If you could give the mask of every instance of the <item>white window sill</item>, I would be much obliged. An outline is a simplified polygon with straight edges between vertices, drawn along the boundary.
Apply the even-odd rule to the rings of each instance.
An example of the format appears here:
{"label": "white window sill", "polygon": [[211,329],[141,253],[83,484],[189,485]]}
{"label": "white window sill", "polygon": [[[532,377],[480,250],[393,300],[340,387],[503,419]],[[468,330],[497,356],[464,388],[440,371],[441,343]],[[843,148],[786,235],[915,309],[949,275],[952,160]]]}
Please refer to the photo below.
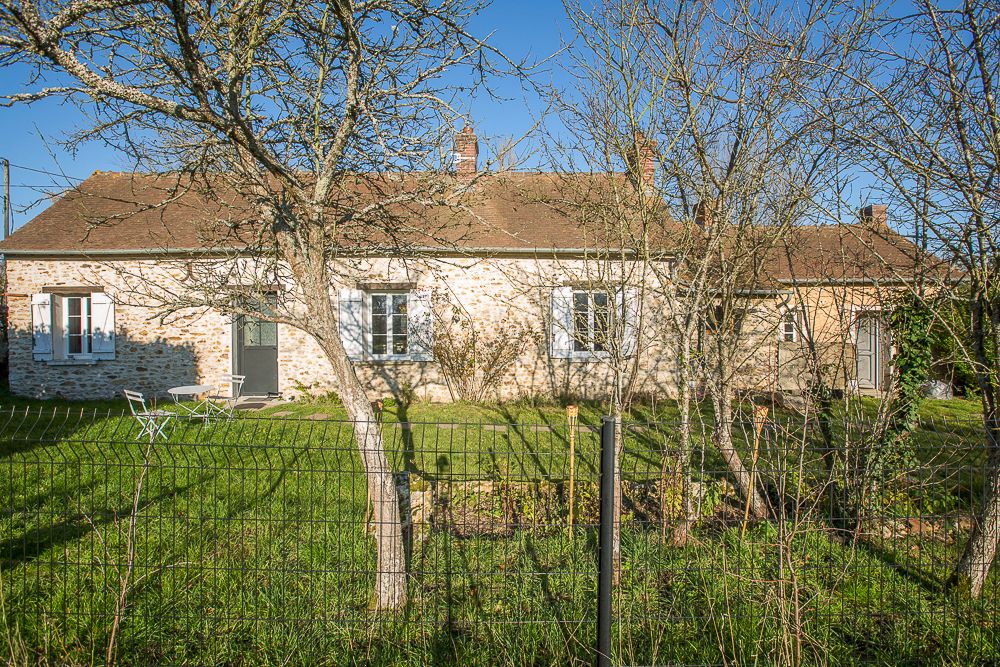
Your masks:
{"label": "white window sill", "polygon": [[50,366],[91,366],[96,365],[98,360],[96,359],[76,358],[78,359],[59,359],[47,360],[46,364]]}

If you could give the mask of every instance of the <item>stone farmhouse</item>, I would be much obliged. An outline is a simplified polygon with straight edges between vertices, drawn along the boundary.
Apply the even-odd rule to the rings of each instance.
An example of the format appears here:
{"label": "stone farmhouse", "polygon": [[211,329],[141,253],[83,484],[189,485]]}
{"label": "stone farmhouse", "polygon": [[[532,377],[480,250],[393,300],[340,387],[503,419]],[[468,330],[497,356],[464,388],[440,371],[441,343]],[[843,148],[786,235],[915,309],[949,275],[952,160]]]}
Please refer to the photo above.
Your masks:
{"label": "stone farmhouse", "polygon": [[[600,396],[607,393],[612,371],[605,337],[609,311],[622,312],[621,353],[636,360],[636,389],[668,396],[676,392],[677,356],[672,347],[668,314],[686,306],[664,298],[670,270],[623,277],[621,289],[608,288],[608,252],[577,218],[551,203],[565,196],[566,176],[548,173],[477,174],[478,144],[469,130],[457,141],[457,179],[473,177],[477,198],[471,209],[481,232],[447,247],[407,255],[345,259],[344,279],[331,286],[338,298],[342,339],[373,399],[406,389],[427,400],[448,400],[455,395],[434,354],[433,332],[456,312],[483,331],[523,330],[514,359],[494,393],[500,400],[530,395]],[[311,336],[286,324],[204,308],[183,308],[167,317],[143,300],[141,287],[160,283],[183,287],[194,263],[210,260],[216,247],[206,242],[202,227],[217,204],[192,191],[167,201],[162,176],[96,172],[14,233],[0,248],[7,260],[10,389],[20,396],[90,398],[118,396],[125,387],[161,395],[168,386],[212,382],[227,372],[247,375],[244,394],[264,395],[335,391],[326,359]],[[912,245],[885,227],[885,207],[867,207],[867,224],[794,228],[788,239],[766,258],[766,282],[756,290],[742,326],[752,347],[741,384],[754,389],[800,391],[809,377],[802,362],[804,330],[844,363],[838,382],[846,389],[877,392],[884,384],[892,348],[881,317],[886,288],[912,270]],[[651,158],[638,172],[651,179]],[[594,176],[575,176],[579,183],[592,183]],[[451,310],[441,310],[440,294]],[[710,317],[703,333],[712,335]]]}

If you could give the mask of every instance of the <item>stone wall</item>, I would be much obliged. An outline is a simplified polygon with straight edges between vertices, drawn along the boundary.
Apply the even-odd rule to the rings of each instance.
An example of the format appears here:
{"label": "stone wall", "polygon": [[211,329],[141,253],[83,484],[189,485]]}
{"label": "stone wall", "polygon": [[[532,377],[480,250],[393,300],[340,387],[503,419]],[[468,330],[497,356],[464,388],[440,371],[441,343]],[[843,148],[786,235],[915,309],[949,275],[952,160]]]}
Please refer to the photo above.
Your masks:
{"label": "stone wall", "polygon": [[[214,310],[184,310],[164,321],[133,286],[136,274],[149,286],[158,282],[184,284],[183,261],[170,265],[143,259],[109,263],[81,260],[11,259],[7,263],[9,298],[10,381],[13,392],[32,397],[100,398],[118,395],[127,387],[162,396],[170,386],[200,382],[213,383],[219,375],[233,372],[232,318]],[[446,293],[470,318],[486,328],[501,328],[519,322],[534,333],[492,398],[509,399],[533,396],[606,397],[615,376],[607,360],[551,359],[547,351],[551,288],[595,280],[597,276],[615,275],[616,267],[576,259],[532,258],[451,258],[414,261],[372,260],[342,268],[348,288],[370,282],[401,282]],[[30,297],[47,286],[94,285],[116,300],[117,359],[70,366],[32,360]],[[804,390],[807,377],[806,349],[799,343],[779,343],[780,310],[776,299],[761,299],[744,322],[745,350],[739,361],[737,386],[749,390],[771,389]],[[854,309],[875,307],[884,297],[863,288],[814,287],[797,296],[805,301],[824,355],[839,362],[838,376],[844,384],[851,373],[850,319]],[[655,300],[656,283],[650,282],[644,301],[636,390],[667,397],[677,394],[674,382],[676,356],[668,342],[670,305]],[[284,396],[336,392],[330,367],[317,343],[307,332],[279,324],[279,389]],[[452,396],[435,362],[360,361],[354,367],[374,398],[410,391],[422,400],[448,401]]]}
{"label": "stone wall", "polygon": [[[507,400],[521,397],[562,395],[586,398],[605,397],[614,374],[606,361],[551,359],[548,353],[548,328],[551,289],[556,286],[587,280],[591,266],[580,260],[528,259],[480,259],[454,258],[446,260],[407,261],[374,261],[349,271],[357,276],[353,283],[377,282],[410,283],[422,288],[446,292],[471,318],[487,327],[509,326],[516,321],[535,332],[534,341],[525,348],[503,380],[494,398]],[[363,361],[354,363],[356,370],[374,396],[390,396],[407,389],[423,400],[445,401],[453,399],[444,379],[435,363]],[[314,393],[333,390],[329,367],[318,346],[306,333],[282,327],[280,334],[279,368],[282,392],[295,392],[297,387],[307,387]],[[642,361],[638,381],[639,391],[675,394],[670,356],[664,353],[657,333],[663,325],[652,318],[643,329]],[[647,297],[645,311],[650,314],[657,312],[657,303]]]}
{"label": "stone wall", "polygon": [[[158,311],[145,305],[129,286],[139,273],[147,283],[183,284],[182,268],[141,260],[106,263],[81,260],[13,259],[8,262],[10,301],[10,387],[17,394],[34,397],[101,398],[119,395],[124,387],[162,396],[170,386],[200,382],[212,383],[220,375],[233,371],[232,318],[213,310],[184,310],[163,321]],[[529,259],[450,259],[407,262],[380,260],[350,267],[355,278],[346,284],[383,281],[415,283],[419,288],[447,290],[472,318],[500,328],[516,319],[537,332],[536,341],[525,348],[503,380],[495,398],[502,399],[555,394],[582,397],[605,397],[614,376],[605,360],[550,360],[548,353],[549,294],[554,286],[587,280],[591,266],[579,260]],[[60,365],[32,359],[30,297],[48,286],[86,285],[100,288],[116,300],[116,359],[96,361],[88,365]],[[279,324],[279,390],[287,397],[303,391],[314,394],[337,390],[328,363],[316,342],[306,332]],[[354,366],[374,399],[407,389],[423,400],[451,400],[451,395],[435,362],[361,361]],[[672,394],[672,366],[653,334],[657,328],[651,317],[643,333],[641,370],[637,385],[640,391]],[[656,304],[647,300],[647,313],[656,313]]]}
{"label": "stone wall", "polygon": [[[161,323],[153,310],[125,303],[128,297],[121,290],[122,281],[115,267],[88,261],[56,261],[9,259],[7,265],[9,300],[9,379],[11,390],[20,395],[42,398],[57,397],[80,399],[119,396],[124,387],[162,396],[166,388],[214,378],[231,370],[231,355],[228,319],[214,312],[183,312],[168,324]],[[90,365],[63,365],[34,360],[32,354],[30,298],[46,286],[99,286],[116,301],[116,359],[95,361]]]}

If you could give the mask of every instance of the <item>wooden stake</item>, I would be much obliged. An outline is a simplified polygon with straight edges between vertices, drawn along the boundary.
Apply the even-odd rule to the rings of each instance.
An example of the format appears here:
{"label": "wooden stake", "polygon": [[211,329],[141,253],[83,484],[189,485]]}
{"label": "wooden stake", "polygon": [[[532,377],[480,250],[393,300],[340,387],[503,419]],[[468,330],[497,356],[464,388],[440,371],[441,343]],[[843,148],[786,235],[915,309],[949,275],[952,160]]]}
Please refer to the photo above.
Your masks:
{"label": "wooden stake", "polygon": [[575,478],[575,431],[578,415],[578,406],[569,404],[566,408],[567,423],[569,432],[570,449],[569,458],[570,467],[569,480],[569,512],[568,527],[569,537],[572,542],[573,536],[574,512]]}

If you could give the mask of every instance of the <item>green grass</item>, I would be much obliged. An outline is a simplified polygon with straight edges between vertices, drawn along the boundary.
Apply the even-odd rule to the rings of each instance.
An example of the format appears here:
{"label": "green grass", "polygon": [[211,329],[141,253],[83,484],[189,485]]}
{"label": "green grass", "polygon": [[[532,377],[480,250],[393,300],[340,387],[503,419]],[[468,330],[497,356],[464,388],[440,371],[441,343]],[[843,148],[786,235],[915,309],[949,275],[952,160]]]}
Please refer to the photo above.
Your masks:
{"label": "green grass", "polygon": [[[394,470],[410,469],[415,489],[462,478],[512,482],[544,479],[560,485],[560,495],[521,498],[515,527],[501,535],[457,536],[452,530],[433,530],[414,544],[409,565],[407,609],[397,616],[376,617],[370,612],[375,551],[365,526],[366,490],[350,429],[335,421],[243,416],[232,422],[181,424],[156,446],[140,503],[136,568],[118,650],[122,664],[401,664],[540,665],[593,664],[597,530],[580,524],[570,542],[565,526],[568,436],[561,406],[415,405],[402,414],[390,406],[384,430]],[[705,442],[707,462],[696,480],[719,493],[707,501],[730,511],[701,521],[689,547],[673,547],[660,540],[660,524],[627,507],[623,525],[623,572],[616,594],[615,653],[624,664],[780,663],[831,664],[995,664],[1000,658],[996,629],[997,581],[994,575],[982,602],[960,600],[941,590],[960,549],[955,522],[942,523],[942,537],[908,536],[852,541],[834,533],[818,513],[804,514],[793,535],[769,523],[753,526],[741,537],[739,502],[723,493],[721,463]],[[0,515],[0,574],[4,596],[3,655],[29,663],[88,664],[104,659],[143,444],[128,441],[136,429],[130,418],[79,419],[79,404],[49,403],[57,416],[0,422],[0,492],[9,511]],[[937,496],[953,511],[967,511],[972,486],[966,453],[976,447],[974,432],[926,428],[928,472],[916,489],[893,501],[900,517],[937,510],[913,504]],[[623,471],[634,484],[659,478],[663,432],[635,431],[627,439]],[[597,436],[590,428],[575,432],[578,518],[594,520]],[[265,412],[343,417],[335,401],[285,404]],[[956,452],[942,469],[967,473],[934,476],[932,449]],[[492,504],[478,511],[498,524],[510,522],[509,508]],[[596,425],[600,406],[586,405],[580,422]],[[819,469],[814,456],[804,468],[806,481]],[[738,429],[739,447],[747,454],[748,433]],[[762,458],[762,470],[777,467],[778,458]],[[86,406],[121,410],[121,403]],[[434,423],[473,423],[444,429]]]}

